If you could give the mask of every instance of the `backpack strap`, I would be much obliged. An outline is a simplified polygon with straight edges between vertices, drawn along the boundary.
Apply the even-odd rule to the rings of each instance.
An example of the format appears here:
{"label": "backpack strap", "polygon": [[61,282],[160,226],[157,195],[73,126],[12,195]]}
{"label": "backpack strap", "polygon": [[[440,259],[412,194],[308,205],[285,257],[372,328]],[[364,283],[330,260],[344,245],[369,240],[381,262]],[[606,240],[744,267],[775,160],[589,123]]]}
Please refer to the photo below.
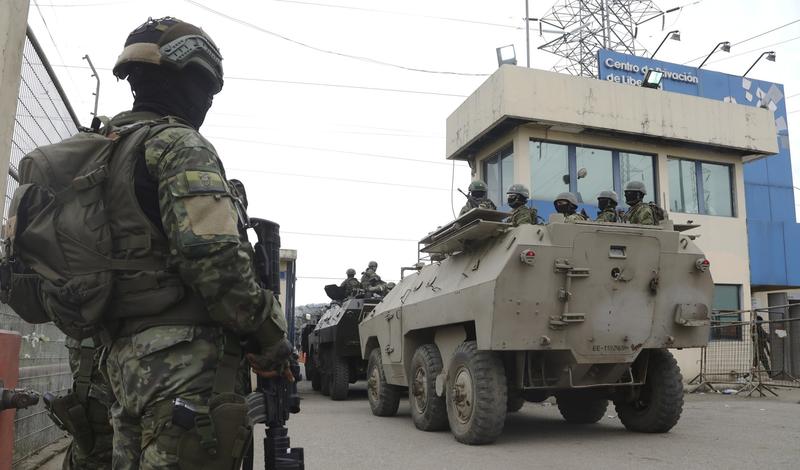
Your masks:
{"label": "backpack strap", "polygon": [[212,391],[213,394],[218,395],[224,393],[230,393],[234,392],[242,357],[242,350],[238,338],[231,332],[226,331],[224,337],[224,342],[223,353],[219,363],[216,369]]}
{"label": "backpack strap", "polygon": [[91,379],[94,367],[95,343],[91,336],[81,341],[80,346],[79,359],[79,363],[74,386],[75,392],[80,402],[84,404],[87,403],[91,387]]}

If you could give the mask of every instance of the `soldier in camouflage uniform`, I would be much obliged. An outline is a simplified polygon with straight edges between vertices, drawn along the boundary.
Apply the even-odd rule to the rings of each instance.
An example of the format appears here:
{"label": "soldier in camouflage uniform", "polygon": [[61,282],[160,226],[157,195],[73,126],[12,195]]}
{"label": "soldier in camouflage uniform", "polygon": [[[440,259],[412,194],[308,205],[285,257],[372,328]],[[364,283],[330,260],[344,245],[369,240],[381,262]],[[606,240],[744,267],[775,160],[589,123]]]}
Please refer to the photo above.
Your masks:
{"label": "soldier in camouflage uniform", "polygon": [[624,221],[632,224],[653,225],[658,225],[658,221],[653,207],[649,204],[644,202],[643,199],[646,194],[646,187],[641,181],[631,181],[626,186],[624,192],[625,198],[629,208],[623,217]]}
{"label": "soldier in camouflage uniform", "polygon": [[606,191],[602,191],[598,196],[598,207],[600,211],[595,221],[600,222],[619,222],[619,218],[617,214],[616,209],[618,202],[618,198],[615,191],[608,190]]}
{"label": "soldier in camouflage uniform", "polygon": [[562,192],[554,199],[554,206],[557,212],[563,215],[565,222],[570,222],[585,221],[586,217],[576,211],[578,207],[578,201],[576,196],[570,192]]}
{"label": "soldier in camouflage uniform", "polygon": [[[253,249],[237,230],[239,215],[221,162],[213,146],[198,133],[215,94],[223,88],[221,56],[214,42],[199,28],[170,17],[148,21],[131,33],[113,70],[116,77],[128,80],[135,97],[133,110],[114,117],[108,125],[113,129],[143,121],[169,122],[168,126],[156,126],[136,155],[135,166],[109,169],[111,173],[128,171],[130,193],[142,210],[140,220],[111,220],[112,229],[146,234],[124,240],[130,253],[147,253],[153,263],[164,265],[163,271],[133,273],[117,281],[120,288],[140,297],[139,303],[110,305],[108,314],[118,320],[106,358],[107,373],[116,399],[111,411],[114,430],[114,469],[170,469],[185,468],[221,469],[235,466],[227,463],[233,447],[211,452],[227,438],[242,440],[242,425],[237,420],[238,434],[213,432],[226,422],[199,420],[223,402],[238,407],[244,400],[232,392],[241,351],[240,339],[253,346],[247,356],[256,374],[271,378],[283,371],[292,350],[285,337],[286,325],[279,304],[273,293],[258,286],[252,264]],[[188,427],[173,423],[173,413],[194,406],[198,418]],[[131,159],[119,151],[112,162]]]}
{"label": "soldier in camouflage uniform", "polygon": [[73,438],[67,451],[62,466],[63,470],[103,470],[112,468],[112,445],[113,429],[110,422],[109,410],[114,401],[110,385],[99,368],[102,347],[94,344],[93,340],[84,341],[83,347],[80,340],[67,337],[65,343],[68,350],[69,365],[73,376],[73,390],[83,405],[90,429],[83,429],[83,436]]}
{"label": "soldier in camouflage uniform", "polygon": [[347,278],[341,283],[340,288],[343,289],[346,297],[350,297],[354,295],[355,291],[361,288],[361,283],[355,277],[356,271],[351,268],[346,271]]}
{"label": "soldier in camouflage uniform", "polygon": [[487,196],[488,189],[486,183],[480,180],[475,180],[470,183],[468,191],[468,202],[460,209],[459,217],[475,208],[482,208],[496,210],[496,206]]}
{"label": "soldier in camouflage uniform", "polygon": [[507,190],[507,204],[513,209],[508,221],[515,227],[522,224],[537,224],[537,209],[527,206],[527,202],[529,197],[529,191],[523,184],[514,184]]}
{"label": "soldier in camouflage uniform", "polygon": [[376,272],[378,266],[376,261],[370,261],[366,270],[362,273],[361,282],[361,287],[365,292],[383,295],[387,292],[386,288],[386,284]]}

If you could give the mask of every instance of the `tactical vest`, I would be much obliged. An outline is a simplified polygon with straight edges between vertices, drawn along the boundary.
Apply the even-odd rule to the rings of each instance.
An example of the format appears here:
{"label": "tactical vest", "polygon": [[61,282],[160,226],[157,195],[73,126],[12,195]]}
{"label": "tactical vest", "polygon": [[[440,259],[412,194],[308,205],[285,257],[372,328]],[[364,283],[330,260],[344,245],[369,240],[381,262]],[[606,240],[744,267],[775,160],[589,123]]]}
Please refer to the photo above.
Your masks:
{"label": "tactical vest", "polygon": [[51,320],[69,336],[80,339],[99,334],[107,338],[135,333],[151,326],[208,323],[210,319],[203,302],[182,283],[178,273],[167,265],[168,240],[143,212],[135,193],[134,173],[137,160],[143,157],[145,141],[167,128],[184,125],[169,118],[110,128],[101,133],[80,133],[59,143],[39,148],[27,155],[19,164],[20,186],[13,197],[6,233],[3,276],[3,297],[22,318],[35,323]]}

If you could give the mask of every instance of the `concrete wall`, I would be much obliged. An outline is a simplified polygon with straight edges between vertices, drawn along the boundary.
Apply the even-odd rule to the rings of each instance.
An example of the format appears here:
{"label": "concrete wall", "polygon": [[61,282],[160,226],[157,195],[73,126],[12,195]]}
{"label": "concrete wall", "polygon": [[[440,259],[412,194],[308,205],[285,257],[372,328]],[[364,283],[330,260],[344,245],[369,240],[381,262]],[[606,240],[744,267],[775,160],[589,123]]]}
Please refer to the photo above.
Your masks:
{"label": "concrete wall", "polygon": [[483,83],[447,120],[446,150],[448,158],[467,159],[473,150],[470,146],[505,120],[510,119],[567,127],[577,130],[588,129],[652,138],[738,151],[741,155],[758,154],[772,154],[778,151],[774,118],[769,110],[638,87],[629,87],[585,77],[579,77],[513,66],[503,66]]}

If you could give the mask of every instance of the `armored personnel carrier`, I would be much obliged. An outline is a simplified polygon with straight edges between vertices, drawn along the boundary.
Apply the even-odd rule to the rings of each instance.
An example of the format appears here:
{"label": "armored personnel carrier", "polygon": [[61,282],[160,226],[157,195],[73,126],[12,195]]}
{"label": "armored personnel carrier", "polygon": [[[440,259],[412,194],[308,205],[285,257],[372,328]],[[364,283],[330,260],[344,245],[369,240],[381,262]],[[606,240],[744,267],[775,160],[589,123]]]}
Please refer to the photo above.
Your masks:
{"label": "armored personnel carrier", "polygon": [[332,301],[329,307],[322,315],[312,331],[307,334],[307,344],[306,375],[311,380],[313,389],[329,396],[334,400],[345,400],[348,395],[349,384],[366,378],[366,361],[362,360],[358,332],[358,323],[380,302],[380,298],[371,296],[354,298],[346,298],[342,289],[335,285],[329,285],[324,288]]}
{"label": "armored personnel carrier", "polygon": [[713,285],[708,261],[689,237],[681,232],[693,226],[675,226],[668,220],[657,226],[589,222],[512,226],[501,221],[507,214],[476,208],[421,240],[420,251],[438,260],[403,279],[359,325],[363,359],[367,359],[368,396],[373,415],[394,416],[402,393],[408,388],[412,419],[417,428],[426,431],[449,429],[458,441],[468,444],[492,443],[501,434],[507,413],[519,410],[525,401],[540,402],[554,395],[563,418],[572,423],[594,423],[602,418],[611,399],[623,424],[630,431],[656,433],[669,431],[678,421],[683,406],[681,373],[668,348],[702,347],[708,342]]}

